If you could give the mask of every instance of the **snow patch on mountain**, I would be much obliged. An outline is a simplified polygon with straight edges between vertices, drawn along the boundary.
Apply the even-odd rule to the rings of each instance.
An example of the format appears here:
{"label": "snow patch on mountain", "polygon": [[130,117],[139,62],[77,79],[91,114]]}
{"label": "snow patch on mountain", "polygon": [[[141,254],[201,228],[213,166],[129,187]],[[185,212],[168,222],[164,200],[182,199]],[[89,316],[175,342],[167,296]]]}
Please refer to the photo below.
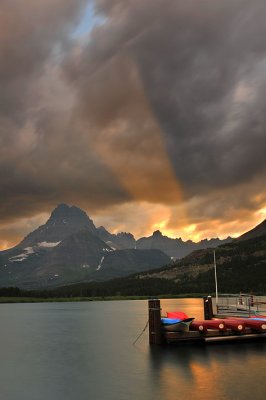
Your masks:
{"label": "snow patch on mountain", "polygon": [[44,242],[39,242],[38,245],[39,247],[43,247],[48,248],[56,247],[61,241],[55,242],[50,242],[42,241]]}
{"label": "snow patch on mountain", "polygon": [[115,250],[113,249],[105,248],[101,249],[104,251],[102,252],[111,252]]}
{"label": "snow patch on mountain", "polygon": [[100,263],[96,269],[96,271],[99,271],[101,268],[105,257],[104,255],[101,259]]}
{"label": "snow patch on mountain", "polygon": [[9,259],[10,262],[20,262],[24,261],[27,257],[28,255],[25,253],[21,253],[23,254],[20,254],[16,256],[14,256],[10,258]]}
{"label": "snow patch on mountain", "polygon": [[116,249],[118,248],[114,247],[114,243],[110,241],[106,241],[106,244],[108,244],[109,248],[110,246],[113,251],[118,250]]}
{"label": "snow patch on mountain", "polygon": [[29,255],[34,253],[34,251],[32,247],[28,247],[24,248],[24,250],[25,252],[9,258],[8,260],[11,262],[21,262],[25,260]]}

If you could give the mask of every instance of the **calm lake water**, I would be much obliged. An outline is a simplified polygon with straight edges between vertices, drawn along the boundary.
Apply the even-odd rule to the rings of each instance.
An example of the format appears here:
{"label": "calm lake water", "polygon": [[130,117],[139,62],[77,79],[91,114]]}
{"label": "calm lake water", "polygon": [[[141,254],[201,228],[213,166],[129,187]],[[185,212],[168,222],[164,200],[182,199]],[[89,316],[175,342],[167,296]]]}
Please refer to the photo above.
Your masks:
{"label": "calm lake water", "polygon": [[[15,304],[0,304],[1,327],[0,332],[0,358],[1,362],[0,385],[0,400],[157,400],[185,399],[202,400],[214,399],[255,400],[265,399],[266,379],[266,342],[213,344],[207,346],[191,345],[159,347],[151,348],[148,343],[148,331],[147,329],[134,346],[132,344],[143,329],[147,321],[147,301],[112,301],[108,302]],[[162,300],[161,304],[164,311],[182,310],[195,317],[202,318],[202,299],[180,299],[178,300]]]}

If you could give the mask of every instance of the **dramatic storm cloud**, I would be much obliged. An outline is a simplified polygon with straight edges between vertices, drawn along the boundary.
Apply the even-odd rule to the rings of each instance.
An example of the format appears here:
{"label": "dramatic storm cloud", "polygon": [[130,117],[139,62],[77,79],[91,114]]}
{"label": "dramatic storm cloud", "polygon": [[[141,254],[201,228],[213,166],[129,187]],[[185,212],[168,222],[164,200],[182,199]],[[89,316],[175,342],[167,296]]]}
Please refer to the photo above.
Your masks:
{"label": "dramatic storm cloud", "polygon": [[266,155],[266,5],[265,0],[129,0],[35,0],[3,0],[0,6],[0,193],[0,234],[3,247],[18,240],[59,202],[68,202],[85,208],[97,223],[106,225],[112,231],[129,230],[139,236],[158,228],[171,235],[197,238],[240,233],[266,218]]}

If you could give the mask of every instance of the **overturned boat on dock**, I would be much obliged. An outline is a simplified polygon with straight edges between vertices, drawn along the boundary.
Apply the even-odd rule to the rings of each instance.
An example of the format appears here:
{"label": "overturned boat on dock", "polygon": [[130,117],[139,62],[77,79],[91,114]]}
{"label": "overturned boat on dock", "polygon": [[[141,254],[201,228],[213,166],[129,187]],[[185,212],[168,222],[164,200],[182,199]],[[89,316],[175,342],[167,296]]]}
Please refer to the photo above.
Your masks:
{"label": "overturned boat on dock", "polygon": [[163,330],[170,332],[188,332],[191,322],[195,319],[193,318],[188,318],[181,320],[183,319],[171,318],[164,317],[160,319],[162,324]]}

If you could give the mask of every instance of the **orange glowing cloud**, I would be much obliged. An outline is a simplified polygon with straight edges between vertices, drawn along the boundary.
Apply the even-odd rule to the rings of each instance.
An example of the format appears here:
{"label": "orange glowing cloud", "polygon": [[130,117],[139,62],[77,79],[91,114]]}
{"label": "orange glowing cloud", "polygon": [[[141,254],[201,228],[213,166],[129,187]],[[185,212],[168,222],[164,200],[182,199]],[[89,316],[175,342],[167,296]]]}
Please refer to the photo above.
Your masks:
{"label": "orange glowing cloud", "polygon": [[84,90],[79,110],[79,118],[83,125],[84,137],[88,131],[87,140],[89,148],[94,150],[100,158],[111,170],[116,178],[133,200],[146,201],[153,203],[179,204],[182,200],[182,191],[181,186],[178,182],[168,157],[162,137],[161,129],[151,109],[136,66],[133,60],[124,48],[97,69],[88,83],[88,90]]}

